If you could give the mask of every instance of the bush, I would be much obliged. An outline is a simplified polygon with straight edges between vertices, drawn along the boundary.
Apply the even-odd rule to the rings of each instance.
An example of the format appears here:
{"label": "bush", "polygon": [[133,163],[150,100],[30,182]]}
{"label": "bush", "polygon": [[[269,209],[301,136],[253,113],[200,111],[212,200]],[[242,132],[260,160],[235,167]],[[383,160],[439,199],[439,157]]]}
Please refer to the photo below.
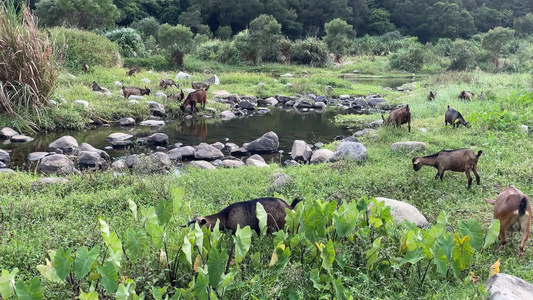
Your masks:
{"label": "bush", "polygon": [[145,47],[142,39],[137,31],[131,28],[121,28],[107,33],[105,37],[118,44],[120,53],[124,57],[141,57],[145,55]]}
{"label": "bush", "polygon": [[468,41],[460,39],[454,40],[453,46],[450,51],[450,55],[451,63],[449,69],[454,70],[465,70],[474,67],[475,63],[475,59],[477,55],[478,50],[473,44]]}
{"label": "bush", "polygon": [[219,39],[224,40],[229,40],[231,36],[232,32],[231,26],[220,26],[216,31],[216,35]]}
{"label": "bush", "polygon": [[86,31],[75,29],[69,29],[61,27],[57,27],[49,30],[57,48],[64,50],[64,67],[71,72],[82,72],[82,62],[86,62],[89,66],[98,65],[107,67],[118,66],[122,64],[118,45],[102,36]]}
{"label": "bush", "polygon": [[141,68],[152,69],[158,71],[164,71],[173,70],[172,65],[170,61],[166,57],[162,55],[154,55],[141,58],[136,58],[132,57],[124,59],[124,66],[127,67],[137,66]]}
{"label": "bush", "polygon": [[199,46],[196,51],[196,56],[201,59],[204,60],[220,60],[220,52],[223,41],[222,43],[220,40],[212,40],[204,43],[200,45]]}
{"label": "bush", "polygon": [[319,40],[311,37],[304,40],[299,40],[295,41],[291,48],[291,62],[298,64],[305,64],[310,65],[314,67],[324,67],[331,63],[330,57],[329,57],[326,44]]}
{"label": "bush", "polygon": [[151,36],[156,37],[158,36],[159,29],[160,25],[158,21],[153,17],[148,17],[142,19],[138,21],[133,22],[130,26],[132,28],[138,31],[141,35],[144,40]]}
{"label": "bush", "polygon": [[423,65],[424,61],[424,52],[422,47],[418,44],[413,44],[415,45],[410,45],[407,49],[403,49],[396,52],[392,54],[390,58],[390,62],[391,68],[404,71],[411,72],[415,72],[420,71]]}

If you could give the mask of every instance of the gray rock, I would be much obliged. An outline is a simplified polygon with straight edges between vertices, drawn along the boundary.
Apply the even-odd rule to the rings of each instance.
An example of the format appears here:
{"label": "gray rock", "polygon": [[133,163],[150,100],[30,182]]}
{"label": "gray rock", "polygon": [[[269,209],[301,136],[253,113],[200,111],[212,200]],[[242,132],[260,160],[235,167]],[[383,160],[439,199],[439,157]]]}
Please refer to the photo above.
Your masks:
{"label": "gray rock", "polygon": [[124,141],[129,139],[133,137],[133,135],[118,132],[110,134],[105,140],[111,143],[119,141]]}
{"label": "gray rock", "polygon": [[224,157],[223,153],[221,151],[210,145],[205,143],[202,143],[197,146],[196,145],[196,150],[194,154],[195,159],[202,160],[211,160],[220,159]]}
{"label": "gray rock", "polygon": [[79,155],[78,156],[78,166],[81,168],[91,168],[102,169],[108,166],[107,161],[102,158],[98,152],[90,151],[80,151]]}
{"label": "gray rock", "polygon": [[33,152],[29,154],[27,158],[29,161],[33,161],[41,159],[46,156],[51,155],[51,153],[47,152]]}
{"label": "gray rock", "polygon": [[249,143],[245,143],[243,146],[246,150],[252,153],[269,153],[277,151],[279,147],[279,139],[276,133],[272,131],[265,133],[265,134],[259,138]]}
{"label": "gray rock", "polygon": [[325,104],[327,103],[327,98],[324,96],[316,96],[318,97],[314,98],[314,101],[317,102],[321,102]]}
{"label": "gray rock", "polygon": [[33,141],[34,139],[25,135],[15,135],[10,138],[10,142],[15,143],[24,143]]}
{"label": "gray rock", "polygon": [[293,107],[299,109],[307,108],[311,108],[314,106],[308,101],[303,99],[299,99],[301,100],[296,101]]}
{"label": "gray rock", "polygon": [[287,83],[285,86],[286,89],[291,89],[293,85],[291,83]]}
{"label": "gray rock", "polygon": [[144,143],[147,145],[154,146],[163,146],[168,145],[168,141],[169,139],[168,135],[167,135],[163,133],[155,133],[149,136],[144,139]]}
{"label": "gray rock", "polygon": [[128,103],[131,104],[139,104],[139,101],[135,100],[129,100]]}
{"label": "gray rock", "polygon": [[220,165],[221,166],[227,168],[237,168],[241,167],[245,165],[245,163],[239,160],[227,159],[224,160],[223,159]]}
{"label": "gray rock", "polygon": [[154,120],[146,120],[141,122],[138,124],[142,126],[153,127],[158,127],[166,125],[164,121]]}
{"label": "gray rock", "polygon": [[9,153],[5,151],[0,149],[0,162],[2,162],[6,164],[9,162],[10,162],[10,158]]}
{"label": "gray rock", "polygon": [[219,150],[223,150],[225,146],[225,145],[220,142],[217,142],[210,145],[212,146]]}
{"label": "gray rock", "polygon": [[194,157],[195,149],[194,147],[190,146],[185,146],[178,148],[182,158],[190,157]]}
{"label": "gray rock", "polygon": [[249,153],[249,152],[246,148],[242,147],[238,147],[237,149],[233,149],[229,151],[231,156],[239,156],[248,155]]}
{"label": "gray rock", "polygon": [[40,169],[43,173],[48,174],[67,175],[76,172],[74,167],[74,163],[65,155],[61,154],[52,154],[54,155],[47,156],[41,159],[39,166]]}
{"label": "gray rock", "polygon": [[529,133],[530,131],[530,130],[529,126],[525,125],[521,125],[520,127],[522,130],[523,131],[526,133]]}
{"label": "gray rock", "polygon": [[409,142],[397,142],[391,145],[392,152],[393,151],[422,151],[427,150],[427,145],[423,142],[411,141],[407,141]]}
{"label": "gray rock", "polygon": [[0,161],[0,168],[5,168],[7,165],[3,162]]}
{"label": "gray rock", "polygon": [[144,97],[140,95],[130,95],[128,98],[128,100],[132,101],[136,101],[137,104],[138,102],[138,100],[145,100],[145,97]]}
{"label": "gray rock", "polygon": [[69,154],[74,152],[78,150],[79,146],[78,143],[74,137],[70,136],[64,136],[60,138],[51,143],[47,148],[48,153],[49,152],[56,152],[57,149],[59,149],[65,154]]}
{"label": "gray rock", "polygon": [[374,107],[378,105],[380,103],[388,102],[384,99],[380,98],[371,98],[370,100],[369,98],[368,104],[369,106]]}
{"label": "gray rock", "polygon": [[0,130],[0,139],[9,139],[13,136],[18,135],[18,132],[8,127],[5,127]]}
{"label": "gray rock", "polygon": [[153,155],[158,163],[160,168],[164,169],[165,170],[171,170],[173,165],[169,157],[166,153],[160,152],[155,152]]}
{"label": "gray rock", "polygon": [[180,148],[174,148],[167,152],[167,156],[168,155],[170,160],[178,160],[178,161],[182,159],[182,156]]}
{"label": "gray rock", "polygon": [[517,277],[503,273],[499,273],[494,275],[488,279],[485,283],[486,291],[490,293],[489,300],[528,300],[533,299],[533,286],[532,284]]}
{"label": "gray rock", "polygon": [[294,77],[291,73],[287,73],[279,76],[282,78],[292,78]]}
{"label": "gray rock", "polygon": [[286,187],[290,185],[294,182],[292,178],[289,176],[285,174],[281,173],[277,173],[273,174],[273,181],[268,189],[271,193],[275,191],[279,191]]}
{"label": "gray rock", "polygon": [[353,102],[354,107],[355,105],[359,106],[363,108],[363,107],[367,107],[368,105],[368,104],[365,99],[361,98],[356,98]]}
{"label": "gray rock", "polygon": [[369,124],[370,129],[371,128],[377,128],[382,126],[384,121],[382,120],[384,119],[377,119],[373,121]]}
{"label": "gray rock", "polygon": [[106,160],[110,160],[110,157],[107,152],[104,151],[100,149],[95,148],[91,145],[87,143],[83,143],[79,146],[79,150],[82,151],[88,151],[97,152],[100,156],[101,157]]}
{"label": "gray rock", "polygon": [[220,113],[220,117],[224,120],[229,120],[235,118],[235,114],[233,112],[229,111],[223,111]]}
{"label": "gray rock", "polygon": [[120,81],[115,81],[115,86],[120,87],[124,86],[123,85]]}
{"label": "gray rock", "polygon": [[341,100],[349,100],[350,98],[350,96],[348,95],[340,95],[339,98]]}
{"label": "gray rock", "polygon": [[423,133],[427,132],[428,130],[425,128],[419,128],[419,131]]}
{"label": "gray rock", "polygon": [[158,117],[165,117],[167,116],[166,113],[164,106],[162,104],[155,102],[149,102],[149,106],[151,114]]}
{"label": "gray rock", "polygon": [[246,159],[246,165],[250,166],[261,167],[269,167],[269,166],[261,156],[257,154],[255,154]]}
{"label": "gray rock", "polygon": [[116,171],[122,171],[127,168],[126,164],[124,160],[120,160],[113,162],[111,165],[111,169],[115,170]]}
{"label": "gray rock", "polygon": [[257,105],[256,103],[253,103],[248,100],[241,100],[239,103],[239,107],[244,108],[242,109],[254,110]]}
{"label": "gray rock", "polygon": [[153,95],[156,97],[166,98],[168,97],[165,93],[161,92],[157,92]]}
{"label": "gray rock", "polygon": [[257,113],[260,114],[265,114],[270,112],[271,110],[269,108],[263,107],[259,107]]}
{"label": "gray rock", "polygon": [[202,160],[197,160],[199,161],[192,161],[189,165],[196,168],[201,169],[216,169],[216,167],[210,163],[206,161]]}
{"label": "gray rock", "polygon": [[53,185],[58,184],[65,184],[70,182],[69,180],[64,178],[58,177],[44,177],[46,178],[42,178],[32,184],[31,189],[36,189],[41,188],[45,186]]}
{"label": "gray rock", "polygon": [[359,70],[355,70],[351,73],[358,74],[361,72]]}
{"label": "gray rock", "polygon": [[3,174],[8,173],[15,173],[15,171],[11,169],[7,168],[0,168],[0,173],[5,173]]}
{"label": "gray rock", "polygon": [[139,159],[138,155],[134,154],[132,155],[130,155],[126,156],[125,161],[124,161],[126,165],[128,168],[132,168],[139,163]]}
{"label": "gray rock", "polygon": [[188,80],[190,79],[190,75],[186,73],[180,71],[180,72],[177,73],[175,77],[178,80]]}
{"label": "gray rock", "polygon": [[326,104],[323,102],[317,102],[313,103],[313,108],[320,110],[324,109],[326,108]]}
{"label": "gray rock", "polygon": [[365,129],[355,132],[354,135],[355,137],[359,137],[375,132],[375,130],[374,129],[366,128]]}
{"label": "gray rock", "polygon": [[345,158],[355,160],[359,162],[366,161],[367,159],[367,150],[361,143],[355,142],[341,142],[337,147],[337,149],[330,158],[329,161],[336,161]]}
{"label": "gray rock", "polygon": [[270,97],[264,100],[265,104],[265,105],[270,106],[275,106],[280,102],[273,97]]}
{"label": "gray rock", "polygon": [[133,142],[129,140],[125,140],[121,141],[117,141],[111,142],[112,146],[112,149],[119,149],[132,148],[135,146]]}
{"label": "gray rock", "polygon": [[[391,215],[397,224],[400,224],[406,221],[414,223],[419,227],[425,227],[429,226],[427,219],[422,215],[418,209],[410,204],[397,200],[380,197],[376,197],[377,202],[384,202],[386,206],[391,208]],[[371,206],[370,204],[369,210]]]}
{"label": "gray rock", "polygon": [[150,84],[151,82],[152,81],[147,78],[143,78],[140,80],[146,84]]}
{"label": "gray rock", "polygon": [[229,152],[236,150],[240,148],[237,144],[233,143],[226,143],[225,145],[225,149]]}
{"label": "gray rock", "polygon": [[282,95],[276,95],[275,98],[281,103],[285,103],[291,100],[297,100],[292,98],[294,97],[292,97]]}
{"label": "gray rock", "polygon": [[307,161],[311,158],[312,152],[311,148],[305,141],[301,140],[294,140],[291,152],[291,157],[293,160],[300,161]]}
{"label": "gray rock", "polygon": [[83,108],[87,108],[89,107],[89,103],[87,101],[83,100],[76,100],[72,102],[74,103],[72,104],[81,105],[85,107]]}
{"label": "gray rock", "polygon": [[315,164],[325,162],[327,162],[332,155],[333,155],[333,151],[332,151],[328,149],[318,149],[320,150],[316,150],[312,155],[310,159],[310,163]]}
{"label": "gray rock", "polygon": [[204,79],[204,83],[211,85],[220,85],[220,83],[219,79],[217,75],[212,75],[211,77],[205,80]]}
{"label": "gray rock", "polygon": [[123,127],[134,126],[135,124],[135,119],[131,118],[122,118],[116,122],[116,125],[119,126]]}

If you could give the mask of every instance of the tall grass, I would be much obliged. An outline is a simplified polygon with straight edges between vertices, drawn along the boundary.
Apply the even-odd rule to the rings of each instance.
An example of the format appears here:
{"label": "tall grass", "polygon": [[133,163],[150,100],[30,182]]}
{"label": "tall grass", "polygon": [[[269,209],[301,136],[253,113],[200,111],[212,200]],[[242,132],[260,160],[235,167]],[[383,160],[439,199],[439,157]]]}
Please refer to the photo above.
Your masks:
{"label": "tall grass", "polygon": [[38,126],[42,111],[49,102],[49,98],[53,91],[59,74],[59,63],[61,58],[55,56],[53,44],[49,41],[47,36],[39,33],[36,22],[28,7],[24,6],[16,7],[11,0],[0,4],[0,111],[14,117],[25,116],[26,123],[25,127],[36,129]]}

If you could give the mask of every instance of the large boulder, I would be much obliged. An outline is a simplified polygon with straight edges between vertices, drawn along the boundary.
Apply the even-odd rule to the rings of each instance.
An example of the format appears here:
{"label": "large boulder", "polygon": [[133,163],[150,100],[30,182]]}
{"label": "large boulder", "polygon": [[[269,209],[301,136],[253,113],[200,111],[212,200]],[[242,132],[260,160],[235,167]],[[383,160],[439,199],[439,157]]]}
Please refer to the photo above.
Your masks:
{"label": "large boulder", "polygon": [[180,160],[183,158],[187,158],[194,157],[195,149],[191,146],[183,146],[185,147],[175,148],[171,150],[167,153],[169,156],[171,160]]}
{"label": "large boulder", "polygon": [[276,133],[272,131],[265,133],[265,134],[259,138],[249,143],[245,143],[243,146],[246,150],[252,153],[271,153],[277,151],[279,144],[279,139]]}
{"label": "large boulder", "polygon": [[86,151],[97,152],[100,156],[101,157],[106,160],[110,160],[110,157],[107,152],[106,152],[102,150],[98,149],[87,143],[82,143],[79,147],[79,151]]}
{"label": "large boulder", "polygon": [[13,136],[18,135],[19,133],[12,129],[8,127],[5,127],[0,130],[0,139],[9,139]]}
{"label": "large boulder", "polygon": [[246,159],[246,165],[250,166],[261,167],[269,167],[269,166],[261,156],[257,154],[255,154]]}
{"label": "large boulder", "polygon": [[245,163],[239,160],[231,159],[224,159],[220,164],[221,167],[230,168],[236,168],[241,167],[245,165]]}
{"label": "large boulder", "polygon": [[392,144],[391,147],[392,151],[422,151],[427,150],[427,145],[423,142],[411,141],[407,141],[409,142],[397,142]]}
{"label": "large boulder", "polygon": [[80,151],[80,152],[78,156],[78,166],[81,168],[91,168],[100,169],[104,168],[108,166],[107,161],[101,157],[99,153],[94,151]]}
{"label": "large boulder", "polygon": [[125,127],[134,126],[135,124],[135,119],[131,118],[122,118],[116,122],[116,126]]}
{"label": "large boulder", "polygon": [[[380,197],[376,197],[377,202],[384,202],[385,206],[390,207],[391,215],[397,224],[400,224],[406,221],[414,223],[419,227],[425,227],[430,225],[426,218],[422,215],[418,209],[410,204],[400,201],[392,199]],[[370,204],[369,208],[372,206]]]}
{"label": "large boulder", "polygon": [[211,77],[205,80],[204,79],[204,83],[211,85],[220,85],[220,83],[219,79],[217,75],[212,75]]}
{"label": "large boulder", "polygon": [[140,126],[157,127],[163,126],[165,125],[165,121],[155,120],[146,120],[139,123]]}
{"label": "large boulder", "polygon": [[67,175],[76,171],[74,167],[74,163],[65,155],[61,154],[55,154],[53,155],[47,156],[41,159],[39,166],[40,169],[43,173],[48,174]]}
{"label": "large boulder", "polygon": [[381,98],[372,98],[368,100],[368,105],[372,107],[374,107],[378,105],[379,103],[383,103],[388,102],[385,99]]}
{"label": "large boulder", "polygon": [[173,165],[167,153],[159,152],[155,152],[153,155],[158,163],[160,168],[164,169],[165,170],[171,170]]}
{"label": "large boulder", "polygon": [[105,140],[110,143],[113,143],[119,141],[124,141],[129,139],[133,137],[133,135],[117,132],[118,133],[113,133],[109,135],[108,136]]}
{"label": "large boulder", "polygon": [[212,146],[206,143],[202,143],[197,146],[196,145],[196,150],[194,154],[195,159],[202,160],[211,160],[220,159],[224,157],[223,153],[219,150]]}
{"label": "large boulder", "polygon": [[235,118],[235,114],[232,112],[228,110],[224,111],[223,110],[220,114],[220,116],[222,119],[223,120],[230,120],[234,118]]}
{"label": "large boulder", "polygon": [[294,182],[292,178],[289,176],[285,174],[281,173],[277,173],[273,174],[273,181],[270,186],[269,188],[269,192],[279,191],[284,188],[290,185]]}
{"label": "large boulder", "polygon": [[533,299],[533,286],[532,284],[517,277],[503,273],[499,273],[494,275],[488,279],[485,283],[486,291],[490,293],[489,300],[520,300]]}
{"label": "large boulder", "polygon": [[316,150],[312,155],[310,159],[310,163],[315,164],[325,162],[327,162],[332,155],[333,155],[333,151],[332,151],[328,149],[318,149],[320,150]]}
{"label": "large boulder", "polygon": [[78,150],[79,145],[75,138],[71,136],[63,136],[50,144],[47,149],[48,152],[56,152],[58,149],[62,151],[62,153],[67,154],[72,153]]}
{"label": "large boulder", "polygon": [[294,140],[291,152],[291,157],[293,160],[300,161],[308,161],[311,157],[312,153],[312,149],[311,148],[305,141],[301,140]]}
{"label": "large boulder", "polygon": [[266,99],[265,98],[264,102],[266,106],[276,106],[279,102],[276,98],[272,97],[270,97]]}
{"label": "large boulder", "polygon": [[216,169],[216,167],[210,163],[204,160],[199,160],[197,161],[192,161],[189,165],[196,168],[201,169]]}
{"label": "large boulder", "polygon": [[249,100],[241,100],[239,103],[239,107],[244,108],[242,109],[254,110],[257,105],[257,104],[252,102]]}
{"label": "large boulder", "polygon": [[161,104],[156,102],[150,102],[149,104],[150,112],[153,116],[160,117],[166,117],[167,115],[165,110],[164,105]]}
{"label": "large boulder", "polygon": [[164,146],[168,145],[168,141],[169,139],[168,135],[167,135],[163,133],[155,133],[143,139],[144,144],[152,146]]}
{"label": "large boulder", "polygon": [[367,159],[367,150],[361,143],[355,142],[341,142],[337,147],[337,149],[332,155],[328,161],[336,161],[340,159],[346,158],[355,160],[359,162],[366,161]]}
{"label": "large boulder", "polygon": [[175,77],[178,80],[188,80],[190,79],[190,75],[186,73],[180,71],[180,72],[177,73]]}
{"label": "large boulder", "polygon": [[9,153],[5,151],[0,149],[0,162],[7,164],[10,160],[10,158]]}

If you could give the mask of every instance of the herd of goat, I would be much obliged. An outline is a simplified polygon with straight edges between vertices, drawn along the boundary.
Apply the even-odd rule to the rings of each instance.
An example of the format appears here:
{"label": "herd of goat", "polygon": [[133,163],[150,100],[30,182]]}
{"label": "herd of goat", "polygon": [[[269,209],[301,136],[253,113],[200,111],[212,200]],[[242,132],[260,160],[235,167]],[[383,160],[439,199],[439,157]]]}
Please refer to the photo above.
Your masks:
{"label": "herd of goat", "polygon": [[[218,220],[220,230],[230,230],[235,232],[238,224],[242,227],[249,226],[259,233],[259,222],[256,216],[256,204],[260,202],[268,215],[267,224],[269,231],[282,229],[285,224],[285,209],[294,209],[301,199],[296,199],[289,205],[284,200],[276,198],[258,198],[229,205],[218,213],[198,218],[195,216],[186,226],[196,223],[213,229]],[[499,239],[501,240],[500,249],[504,247],[507,242],[506,231],[520,231],[522,235],[519,250],[519,257],[523,256],[525,245],[529,237],[531,229],[532,211],[530,198],[514,186],[510,185],[503,189],[495,200],[484,199],[489,203],[494,205],[494,218],[500,221]],[[464,172],[468,180],[468,190],[473,182],[470,172],[474,173],[478,186],[480,182],[480,177],[477,171],[477,163],[483,151],[479,150],[477,154],[472,149],[458,149],[454,150],[443,150],[431,155],[412,158],[413,170],[418,171],[424,166],[434,166],[438,171],[434,179],[440,178],[442,181],[445,171]],[[197,91],[189,93],[186,99],[183,90],[167,97],[179,101],[186,100],[180,107],[183,112],[189,104],[192,112],[198,111],[197,104],[201,104],[205,108],[207,97],[206,92],[210,86],[200,82],[193,82],[191,87]],[[408,131],[411,131],[411,113],[409,105],[392,110],[387,119],[382,116],[385,125],[393,125],[399,128],[404,124],[408,123]],[[462,124],[468,128],[468,123],[459,112],[449,106],[445,114],[445,125],[451,124],[454,128]],[[150,89],[127,86],[122,87],[123,94],[126,99],[133,95],[150,95]],[[179,84],[170,79],[159,79],[159,86],[164,89],[173,86],[179,89]],[[462,100],[470,101],[475,95],[469,91],[461,91],[458,98]],[[102,92],[109,91],[93,81],[93,90]],[[427,101],[435,100],[436,92],[430,91],[427,95]],[[126,72],[129,77],[141,70],[135,67]],[[83,69],[87,73],[90,67],[84,62]]]}

